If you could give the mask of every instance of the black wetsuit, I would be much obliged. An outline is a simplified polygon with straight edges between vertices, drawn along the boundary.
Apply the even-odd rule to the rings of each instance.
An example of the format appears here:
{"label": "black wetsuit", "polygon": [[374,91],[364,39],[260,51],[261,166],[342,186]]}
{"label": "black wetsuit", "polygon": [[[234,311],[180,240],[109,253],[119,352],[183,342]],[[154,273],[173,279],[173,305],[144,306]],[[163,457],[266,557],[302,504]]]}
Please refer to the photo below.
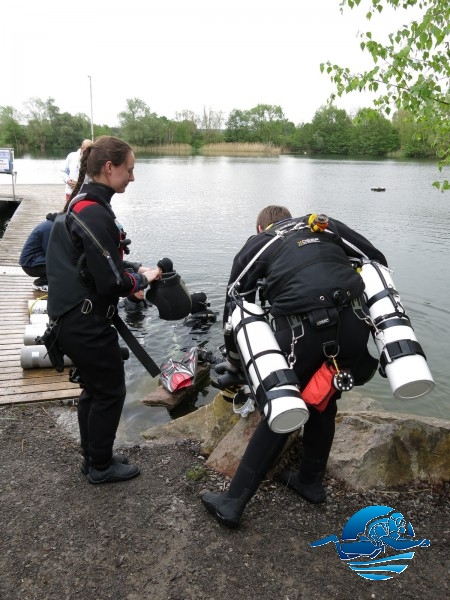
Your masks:
{"label": "black wetsuit", "polygon": [[47,257],[47,271],[49,284],[48,301],[49,317],[57,322],[57,339],[62,349],[77,368],[84,387],[79,399],[78,414],[82,452],[94,467],[101,468],[109,464],[112,454],[113,445],[125,398],[125,379],[123,362],[116,329],[112,325],[112,319],[120,296],[126,296],[147,286],[146,278],[136,272],[140,264],[123,261],[125,235],[117,223],[110,205],[114,190],[105,185],[92,182],[82,187],[83,197],[72,206],[68,214],[60,214],[55,221],[49,243]]}
{"label": "black wetsuit", "polygon": [[[301,229],[287,242],[288,237],[277,239],[265,249],[241,279],[235,290],[247,301],[255,302],[257,282],[265,280],[264,297],[268,299],[277,341],[284,354],[289,356],[293,336],[301,336],[296,340],[294,369],[302,390],[325,360],[324,343],[337,340],[339,347],[337,359],[340,368],[350,368],[358,384],[364,383],[373,373],[376,362],[368,353],[367,346],[370,330],[366,323],[355,315],[350,301],[361,295],[365,284],[348,259],[361,256],[351,245],[360,250],[365,257],[388,266],[384,255],[365,238],[341,222],[330,218],[327,232],[314,233],[308,228]],[[303,460],[310,460],[320,471],[325,469],[335,432],[336,401],[342,393],[336,391],[323,413],[309,406],[310,416],[303,429]],[[265,420],[261,420],[247,448],[242,462],[248,473],[263,477],[281,451],[289,434],[279,434],[271,431]],[[282,225],[307,222],[308,216],[297,219],[286,220],[267,231],[251,237],[234,259],[228,286],[236,280],[259,251],[274,237],[272,233]],[[225,345],[231,362],[239,358],[233,334],[225,335]],[[236,304],[227,292],[223,318],[225,325]],[[285,315],[295,315],[298,326],[293,331]],[[233,480],[232,485],[245,487],[249,482]],[[325,321],[324,325],[315,327],[321,320]],[[331,324],[325,323],[328,315]],[[342,238],[351,244],[343,243]]]}

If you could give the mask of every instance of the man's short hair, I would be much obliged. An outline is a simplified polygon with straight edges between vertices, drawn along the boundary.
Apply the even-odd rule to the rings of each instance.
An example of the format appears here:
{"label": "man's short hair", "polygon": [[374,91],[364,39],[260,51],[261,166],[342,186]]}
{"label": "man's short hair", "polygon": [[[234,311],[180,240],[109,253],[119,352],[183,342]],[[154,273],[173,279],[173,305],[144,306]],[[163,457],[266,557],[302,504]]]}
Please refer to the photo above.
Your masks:
{"label": "man's short hair", "polygon": [[291,213],[286,207],[278,205],[269,205],[262,209],[258,215],[256,222],[257,233],[261,230],[265,230],[271,225],[279,221],[292,217]]}

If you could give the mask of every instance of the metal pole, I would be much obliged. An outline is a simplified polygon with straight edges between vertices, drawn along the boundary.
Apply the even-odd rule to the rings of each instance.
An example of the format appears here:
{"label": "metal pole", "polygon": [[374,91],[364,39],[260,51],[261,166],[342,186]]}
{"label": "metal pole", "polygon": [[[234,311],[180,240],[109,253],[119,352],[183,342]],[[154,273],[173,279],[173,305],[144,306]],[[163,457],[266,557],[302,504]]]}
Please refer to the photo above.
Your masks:
{"label": "metal pole", "polygon": [[93,114],[93,110],[92,91],[92,79],[90,75],[88,75],[90,82],[90,98],[91,118],[91,138],[93,142],[94,140],[94,133]]}

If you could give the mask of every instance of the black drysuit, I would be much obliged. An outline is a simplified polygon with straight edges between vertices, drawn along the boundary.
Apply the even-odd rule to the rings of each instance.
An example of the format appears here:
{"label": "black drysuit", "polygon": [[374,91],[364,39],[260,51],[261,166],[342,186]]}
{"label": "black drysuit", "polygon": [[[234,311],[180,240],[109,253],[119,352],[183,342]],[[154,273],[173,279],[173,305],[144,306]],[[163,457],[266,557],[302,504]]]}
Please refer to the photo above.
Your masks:
{"label": "black drysuit", "polygon": [[[349,368],[352,372],[358,385],[366,382],[374,372],[376,361],[368,354],[367,347],[370,329],[354,312],[350,301],[361,296],[365,285],[348,259],[365,257],[387,266],[386,257],[364,237],[336,219],[330,219],[326,232],[312,232],[307,225],[309,215],[297,219],[287,220],[277,224],[267,231],[251,237],[235,257],[229,280],[223,318],[226,326],[235,304],[229,293],[230,285],[239,279],[235,289],[246,301],[255,302],[257,285],[263,283],[263,295],[268,301],[278,344],[286,357],[290,354],[293,337],[299,336],[294,345],[295,357],[294,370],[302,390],[325,360],[324,343],[337,341],[339,351],[336,358],[340,368]],[[281,451],[289,434],[273,433],[263,418],[249,443],[237,473],[230,486],[230,497],[239,497],[241,488],[255,489]],[[323,413],[309,406],[310,416],[304,427],[302,443],[302,464],[312,472],[324,472],[335,433],[336,401],[342,393],[336,391]],[[298,231],[275,240],[261,253],[241,278],[243,271],[267,243],[274,239],[274,230],[299,223],[300,227]],[[234,335],[225,335],[225,344],[230,362],[239,358]],[[338,323],[317,327],[313,324],[328,314],[336,316],[337,312]],[[293,330],[286,319],[286,315],[296,315],[301,325]]]}
{"label": "black drysuit", "polygon": [[114,190],[105,185],[92,182],[82,187],[82,197],[69,208],[68,214],[60,214],[55,221],[49,243],[47,257],[47,271],[49,284],[48,301],[48,310],[51,320],[56,321],[57,339],[60,347],[78,369],[83,388],[78,405],[78,416],[81,446],[84,457],[96,468],[106,467],[111,460],[113,446],[126,394],[124,367],[116,329],[112,325],[112,319],[119,299],[147,286],[146,278],[136,272],[141,264],[123,261],[125,234],[116,220],[110,205]]}

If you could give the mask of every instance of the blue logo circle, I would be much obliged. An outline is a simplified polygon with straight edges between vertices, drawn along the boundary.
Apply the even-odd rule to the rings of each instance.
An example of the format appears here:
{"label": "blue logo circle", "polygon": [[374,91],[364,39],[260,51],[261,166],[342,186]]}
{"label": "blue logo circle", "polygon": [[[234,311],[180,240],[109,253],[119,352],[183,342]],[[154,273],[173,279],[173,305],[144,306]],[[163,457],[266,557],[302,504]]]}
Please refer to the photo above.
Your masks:
{"label": "blue logo circle", "polygon": [[[407,522],[402,513],[389,506],[379,505],[374,505],[359,510],[348,520],[342,531],[341,540],[334,534],[311,543],[311,547],[317,547],[330,543],[334,543],[340,559],[348,564],[349,568],[365,579],[374,580],[386,580],[398,575],[407,569],[409,561],[414,557],[414,553],[408,550],[419,547],[429,547],[430,541],[426,539],[414,539],[414,531],[411,523]],[[389,554],[379,557],[388,550]]]}

